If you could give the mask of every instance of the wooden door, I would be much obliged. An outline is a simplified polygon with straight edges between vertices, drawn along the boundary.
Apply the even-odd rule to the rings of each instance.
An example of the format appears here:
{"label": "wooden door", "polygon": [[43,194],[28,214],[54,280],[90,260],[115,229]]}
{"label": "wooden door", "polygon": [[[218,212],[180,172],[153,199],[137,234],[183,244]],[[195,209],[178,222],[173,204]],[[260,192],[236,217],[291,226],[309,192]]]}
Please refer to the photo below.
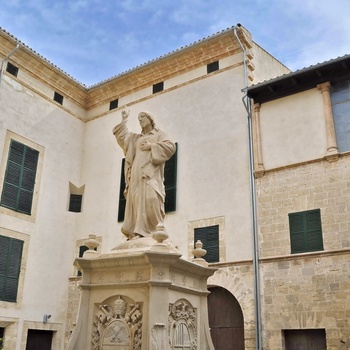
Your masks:
{"label": "wooden door", "polygon": [[326,341],[326,335],[324,329],[300,329],[296,330],[284,330],[285,346],[286,350],[327,350]]}
{"label": "wooden door", "polygon": [[209,288],[210,293],[208,297],[208,302],[209,324],[211,331],[211,335],[215,349],[218,350],[244,350],[244,327],[243,314],[240,306],[237,300],[230,292],[223,288],[219,287]]}
{"label": "wooden door", "polygon": [[53,331],[39,330],[37,330],[29,329],[28,332],[26,350],[51,350],[53,334]]}

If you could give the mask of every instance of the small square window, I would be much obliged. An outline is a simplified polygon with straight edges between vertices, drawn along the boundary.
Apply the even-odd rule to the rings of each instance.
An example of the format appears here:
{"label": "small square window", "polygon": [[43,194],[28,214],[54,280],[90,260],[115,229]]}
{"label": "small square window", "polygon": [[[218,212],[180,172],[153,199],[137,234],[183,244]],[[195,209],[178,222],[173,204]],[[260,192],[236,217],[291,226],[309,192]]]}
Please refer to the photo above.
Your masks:
{"label": "small square window", "polygon": [[320,209],[316,209],[302,212],[290,213],[289,216],[290,238],[291,244],[291,253],[301,253],[315,251],[323,251],[323,242],[321,220]]}
{"label": "small square window", "polygon": [[208,74],[217,70],[219,70],[219,61],[214,61],[216,62],[213,62],[207,65],[207,72]]}
{"label": "small square window", "polygon": [[118,99],[116,99],[112,101],[111,100],[109,110],[112,110],[118,108]]}
{"label": "small square window", "polygon": [[15,66],[9,62],[7,64],[6,71],[12,75],[16,77],[17,77],[19,69]]}
{"label": "small square window", "polygon": [[63,96],[56,92],[54,94],[54,101],[58,102],[59,104],[63,105]]}
{"label": "small square window", "polygon": [[220,262],[219,249],[219,225],[210,226],[199,228],[194,228],[194,246],[198,239],[202,242],[204,248],[207,252],[203,258],[209,263]]}
{"label": "small square window", "polygon": [[82,202],[82,195],[78,194],[72,194],[70,195],[69,210],[71,212],[81,212]]}
{"label": "small square window", "polygon": [[159,82],[161,83],[154,84],[153,87],[153,94],[157,93],[164,90],[164,82]]}

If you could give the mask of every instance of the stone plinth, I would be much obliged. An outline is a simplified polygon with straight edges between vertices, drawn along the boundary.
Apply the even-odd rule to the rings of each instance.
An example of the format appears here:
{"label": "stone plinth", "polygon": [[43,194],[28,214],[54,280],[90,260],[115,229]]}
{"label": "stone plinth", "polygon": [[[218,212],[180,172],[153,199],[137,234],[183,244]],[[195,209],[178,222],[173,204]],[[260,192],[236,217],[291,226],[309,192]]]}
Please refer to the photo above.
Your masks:
{"label": "stone plinth", "polygon": [[214,273],[216,269],[205,267],[182,258],[180,253],[166,243],[160,248],[159,244],[142,247],[142,239],[126,243],[107,254],[92,258],[76,258],[76,264],[83,272],[81,285],[82,294],[77,323],[68,345],[69,350],[158,350],[174,349],[176,345],[193,350],[214,350],[210,336],[208,321],[207,300],[207,278]]}

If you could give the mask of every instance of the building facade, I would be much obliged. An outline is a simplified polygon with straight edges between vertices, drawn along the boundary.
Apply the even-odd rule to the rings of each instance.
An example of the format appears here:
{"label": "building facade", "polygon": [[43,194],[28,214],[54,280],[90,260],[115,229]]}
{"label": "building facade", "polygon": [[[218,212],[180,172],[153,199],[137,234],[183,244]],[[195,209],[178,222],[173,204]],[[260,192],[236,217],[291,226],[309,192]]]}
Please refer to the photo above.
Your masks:
{"label": "building facade", "polygon": [[[0,31],[0,56],[3,68],[0,90],[0,190],[1,194],[0,217],[0,330],[4,337],[4,349],[29,349],[38,341],[50,344],[52,349],[64,349],[75,322],[80,294],[79,287],[80,275],[72,263],[84,250],[84,241],[93,233],[101,243],[98,249],[106,254],[123,240],[118,212],[122,202],[122,154],[112,134],[113,127],[120,121],[122,108],[130,109],[129,129],[139,131],[137,116],[140,111],[149,111],[154,115],[157,126],[166,131],[177,145],[176,162],[168,171],[172,180],[168,184],[172,201],[167,214],[166,227],[172,241],[186,258],[190,259],[195,239],[201,238],[208,252],[208,261],[219,270],[209,280],[210,325],[217,348],[224,349],[219,339],[230,339],[236,349],[255,349],[260,337],[265,349],[286,349],[295,330],[317,330],[311,336],[326,339],[328,348],[337,349],[348,344],[347,321],[349,236],[349,188],[346,136],[342,136],[346,146],[339,146],[336,139],[328,87],[337,82],[342,90],[341,80],[311,80],[306,88],[285,90],[284,79],[292,86],[299,78],[255,43],[247,30],[238,25],[93,86],[86,87],[56,67],[5,31]],[[313,212],[322,228],[322,240],[316,235],[317,250],[290,250],[289,220],[297,219]],[[259,253],[257,260],[252,249],[255,223],[252,217],[249,146],[249,117],[253,123]],[[254,102],[253,112],[248,112],[242,103],[242,88],[249,85],[248,93]]]}
{"label": "building facade", "polygon": [[350,311],[349,305],[350,227],[349,197],[350,193],[350,122],[349,55],[250,87],[248,93],[255,103],[253,117],[255,128],[255,161],[258,210],[262,307],[263,342],[266,349],[325,349],[347,349],[350,345],[349,321]]}

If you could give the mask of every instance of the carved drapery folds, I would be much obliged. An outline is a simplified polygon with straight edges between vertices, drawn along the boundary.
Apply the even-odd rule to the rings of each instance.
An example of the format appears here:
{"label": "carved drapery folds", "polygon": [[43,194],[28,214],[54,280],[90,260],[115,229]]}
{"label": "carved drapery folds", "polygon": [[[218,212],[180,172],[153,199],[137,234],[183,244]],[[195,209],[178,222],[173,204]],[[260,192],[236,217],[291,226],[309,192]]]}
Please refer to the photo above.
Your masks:
{"label": "carved drapery folds", "polygon": [[142,330],[142,307],[140,303],[128,302],[121,296],[116,296],[118,297],[108,299],[108,302],[105,302],[97,306],[98,308],[93,326],[92,337],[92,349],[95,350],[141,350]]}
{"label": "carved drapery folds", "polygon": [[177,349],[180,345],[184,349],[197,350],[197,311],[186,299],[181,299],[173,304],[169,304],[169,339],[170,349]]}

